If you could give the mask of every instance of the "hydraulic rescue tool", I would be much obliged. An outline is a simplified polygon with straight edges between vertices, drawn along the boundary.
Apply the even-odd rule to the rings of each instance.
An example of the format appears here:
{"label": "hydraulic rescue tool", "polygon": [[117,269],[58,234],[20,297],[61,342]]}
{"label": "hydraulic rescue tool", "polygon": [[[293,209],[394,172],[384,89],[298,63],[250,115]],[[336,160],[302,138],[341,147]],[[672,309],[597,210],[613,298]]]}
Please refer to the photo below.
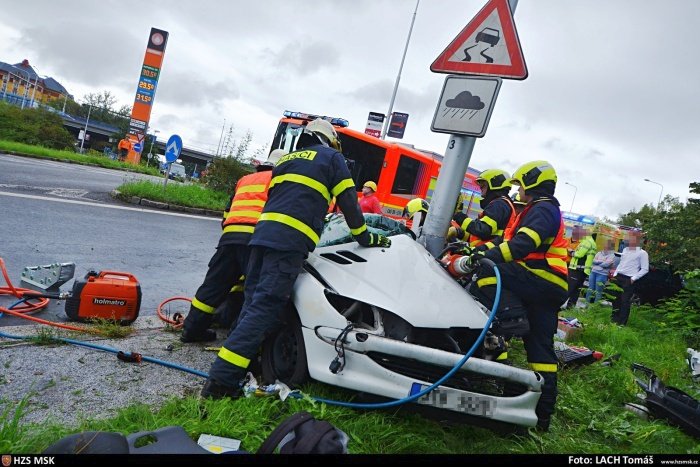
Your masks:
{"label": "hydraulic rescue tool", "polygon": [[75,279],[71,292],[38,292],[30,291],[23,293],[27,297],[42,297],[66,300],[65,311],[70,319],[76,321],[85,321],[93,319],[104,319],[117,321],[124,325],[132,324],[137,318],[140,308],[142,295],[140,285],[135,276],[129,273],[108,270],[99,272],[91,270],[81,279]]}

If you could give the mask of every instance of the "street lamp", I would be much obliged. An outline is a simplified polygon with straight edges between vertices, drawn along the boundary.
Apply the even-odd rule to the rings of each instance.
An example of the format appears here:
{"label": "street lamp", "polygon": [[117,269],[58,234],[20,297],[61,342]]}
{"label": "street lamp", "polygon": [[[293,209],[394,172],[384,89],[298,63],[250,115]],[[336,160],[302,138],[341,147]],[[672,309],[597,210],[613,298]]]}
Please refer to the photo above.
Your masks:
{"label": "street lamp", "polygon": [[83,152],[83,148],[84,142],[87,137],[88,125],[90,116],[91,108],[91,104],[88,104],[89,108],[86,121],[85,126],[83,137],[81,140],[80,151],[81,155]]}
{"label": "street lamp", "polygon": [[573,212],[573,208],[576,195],[577,191],[577,187],[574,185],[568,182],[566,182],[564,183],[568,185],[574,187],[575,190],[574,193],[571,204],[570,212],[574,213]]}
{"label": "street lamp", "polygon": [[384,139],[389,128],[393,107],[399,84],[402,70],[406,56],[411,36],[420,0],[417,0],[410,27],[399,69],[396,79],[388,111],[381,132],[380,139]]}
{"label": "street lamp", "polygon": [[663,190],[663,185],[660,183],[654,181],[647,178],[645,178],[644,181],[659,185],[661,188],[660,195],[659,193],[659,198],[657,206],[657,208],[660,206],[662,198]]}

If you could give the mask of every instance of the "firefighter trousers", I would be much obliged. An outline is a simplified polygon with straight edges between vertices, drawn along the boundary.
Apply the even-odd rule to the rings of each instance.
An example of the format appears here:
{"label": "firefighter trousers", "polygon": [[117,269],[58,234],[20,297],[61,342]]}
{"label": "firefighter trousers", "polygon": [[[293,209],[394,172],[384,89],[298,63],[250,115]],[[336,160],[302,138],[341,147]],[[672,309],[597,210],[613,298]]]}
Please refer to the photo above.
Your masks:
{"label": "firefighter trousers", "polygon": [[278,326],[279,320],[289,301],[295,281],[303,266],[307,253],[295,251],[283,251],[261,246],[252,246],[245,284],[245,301],[236,325],[224,343],[209,373],[209,378],[220,385],[232,387],[238,386],[245,376],[250,363],[257,355],[260,346],[267,334]]}
{"label": "firefighter trousers", "polygon": [[226,300],[232,288],[244,273],[248,263],[249,246],[241,244],[225,244],[218,246],[208,265],[208,269],[204,281],[198,289],[193,300],[187,317],[183,326],[184,332],[193,336],[203,333],[212,323],[216,309]]}
{"label": "firefighter trousers", "polygon": [[[567,298],[567,290],[537,276],[520,265],[512,262],[497,264],[501,279],[501,294],[498,314],[506,306],[514,310],[520,305],[525,308],[530,326],[530,331],[523,339],[529,365],[535,371],[539,372],[545,378],[541,396],[537,406],[537,413],[540,426],[547,427],[554,411],[557,395],[557,366],[558,360],[554,350],[553,338],[557,330],[558,312],[561,306]],[[482,302],[491,309],[494,302],[496,290],[496,284],[489,284],[479,287]],[[478,275],[479,280],[496,276],[492,269],[483,266]]]}

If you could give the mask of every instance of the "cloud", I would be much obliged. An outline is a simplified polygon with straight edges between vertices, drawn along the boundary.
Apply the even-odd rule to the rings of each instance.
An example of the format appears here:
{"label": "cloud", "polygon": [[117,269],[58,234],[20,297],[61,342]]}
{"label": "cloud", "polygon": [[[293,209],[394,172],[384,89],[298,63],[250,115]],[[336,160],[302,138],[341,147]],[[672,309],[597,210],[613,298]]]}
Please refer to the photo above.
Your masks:
{"label": "cloud", "polygon": [[325,42],[319,41],[296,40],[291,42],[286,43],[282,48],[276,49],[268,47],[262,51],[263,59],[270,62],[275,69],[288,70],[302,76],[312,74],[324,68],[332,68],[339,63],[339,51],[331,45]]}
{"label": "cloud", "polygon": [[455,98],[449,99],[445,102],[447,107],[475,110],[482,110],[485,106],[484,102],[482,102],[479,96],[474,96],[468,91],[461,91]]}
{"label": "cloud", "polygon": [[208,76],[194,72],[185,73],[179,72],[164,73],[159,81],[156,98],[160,101],[178,105],[195,107],[221,104],[221,100],[235,100],[239,98],[240,94],[234,82],[228,81],[209,82],[204,78]]}

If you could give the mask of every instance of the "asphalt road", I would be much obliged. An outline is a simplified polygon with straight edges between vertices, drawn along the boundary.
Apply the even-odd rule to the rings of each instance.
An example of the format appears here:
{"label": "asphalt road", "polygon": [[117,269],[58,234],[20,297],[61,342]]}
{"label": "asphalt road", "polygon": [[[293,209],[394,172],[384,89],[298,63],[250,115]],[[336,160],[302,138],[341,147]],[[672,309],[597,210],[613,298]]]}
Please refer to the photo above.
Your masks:
{"label": "asphalt road", "polygon": [[[74,261],[76,265],[75,277],[83,277],[90,269],[130,272],[139,280],[143,294],[140,316],[154,315],[159,302],[174,296],[192,296],[202,281],[220,234],[220,219],[158,210],[150,210],[113,200],[108,194],[124,181],[143,176],[119,171],[0,154],[0,258],[4,259],[9,276],[14,285],[20,287],[20,275],[24,267]],[[53,300],[50,305],[35,316],[54,321],[66,321],[62,301]],[[24,319],[5,316],[0,319],[0,327],[25,323]],[[12,302],[10,297],[0,295],[0,305],[7,306]],[[185,302],[175,302],[172,307],[187,310]],[[72,279],[60,289],[71,290]],[[0,279],[0,287],[5,286],[4,279]]]}

